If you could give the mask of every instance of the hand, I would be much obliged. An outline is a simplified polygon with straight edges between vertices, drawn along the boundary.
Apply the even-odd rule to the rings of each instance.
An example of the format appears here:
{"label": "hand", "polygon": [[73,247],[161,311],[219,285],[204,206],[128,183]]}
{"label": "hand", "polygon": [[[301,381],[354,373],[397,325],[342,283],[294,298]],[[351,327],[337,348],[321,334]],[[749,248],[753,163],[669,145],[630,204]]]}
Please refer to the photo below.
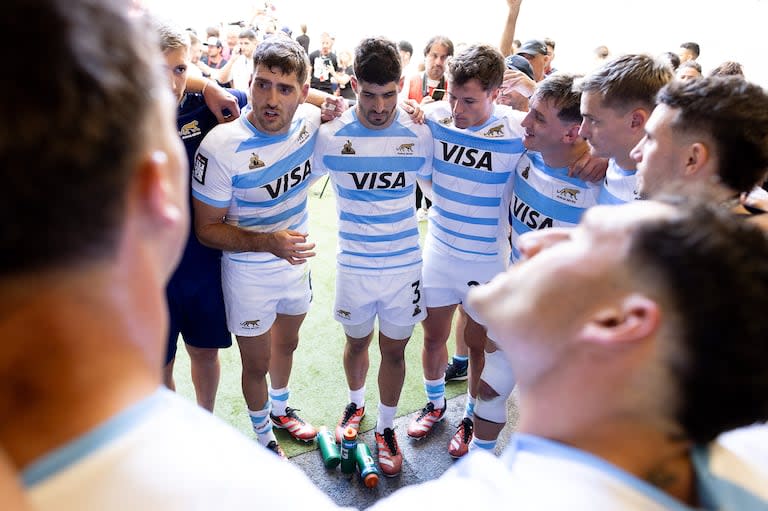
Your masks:
{"label": "hand", "polygon": [[592,157],[589,151],[585,151],[569,168],[569,176],[573,177],[577,177],[583,180],[597,183],[603,180],[606,174],[608,163],[608,159],[602,158]]}
{"label": "hand", "polygon": [[435,101],[431,96],[424,96],[421,101],[421,105],[423,105],[431,103]]}
{"label": "hand", "polygon": [[526,74],[516,69],[506,69],[504,73],[501,89],[512,90],[521,94],[526,97],[530,97],[536,89],[536,82],[528,77]]}
{"label": "hand", "polygon": [[341,116],[343,112],[347,109],[347,102],[343,97],[337,96],[332,96],[328,95],[323,101],[321,108],[321,122],[327,122]]}
{"label": "hand", "polygon": [[209,80],[207,85],[203,89],[203,95],[207,106],[215,116],[219,123],[228,122],[238,118],[240,115],[240,109],[237,99],[216,83],[215,80]]}
{"label": "hand", "polygon": [[419,124],[423,124],[425,121],[425,114],[424,110],[420,107],[419,103],[412,99],[406,99],[400,103],[400,107],[408,114],[413,122]]}
{"label": "hand", "polygon": [[313,257],[317,254],[313,250],[316,244],[307,242],[308,233],[301,233],[297,231],[289,230],[282,230],[271,234],[270,247],[269,251],[276,256],[284,259],[292,265],[304,264],[308,258]]}

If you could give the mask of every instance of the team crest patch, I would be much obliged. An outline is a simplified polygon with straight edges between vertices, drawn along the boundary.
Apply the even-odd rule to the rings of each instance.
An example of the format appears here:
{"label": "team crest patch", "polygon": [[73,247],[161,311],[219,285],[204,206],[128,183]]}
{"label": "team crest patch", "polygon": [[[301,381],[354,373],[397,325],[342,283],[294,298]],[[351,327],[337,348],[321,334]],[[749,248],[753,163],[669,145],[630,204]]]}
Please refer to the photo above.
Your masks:
{"label": "team crest patch", "polygon": [[250,330],[259,328],[260,320],[247,320],[242,322],[241,322],[240,326],[245,329],[249,329]]}
{"label": "team crest patch", "polygon": [[347,140],[342,149],[341,152],[342,155],[347,155],[356,154],[356,153],[354,149],[350,140]]}
{"label": "team crest patch", "polygon": [[414,153],[414,149],[415,143],[404,143],[399,145],[396,149],[397,154],[402,155],[411,155]]}
{"label": "team crest patch", "polygon": [[529,177],[530,169],[530,165],[526,166],[522,173],[522,177],[527,180]]}
{"label": "team crest patch", "polygon": [[557,197],[565,201],[573,203],[577,202],[580,191],[579,189],[565,187],[557,191]]}
{"label": "team crest patch", "polygon": [[344,319],[351,319],[351,313],[348,311],[340,309],[339,308],[336,312],[336,314],[340,317]]}
{"label": "team crest patch", "polygon": [[262,167],[266,166],[265,165],[265,163],[261,160],[259,158],[257,154],[256,153],[252,153],[252,154],[249,161],[249,169],[254,169]]}
{"label": "team crest patch", "polygon": [[302,143],[308,139],[309,137],[309,133],[307,129],[306,125],[302,125],[302,128],[298,135],[297,139],[298,143]]}
{"label": "team crest patch", "polygon": [[501,123],[500,125],[495,126],[488,129],[484,134],[484,136],[489,137],[502,137],[504,134],[504,127]]}
{"label": "team crest patch", "polygon": [[182,139],[187,139],[195,137],[201,135],[201,131],[199,127],[199,123],[197,119],[184,124],[179,131],[179,134]]}
{"label": "team crest patch", "polygon": [[199,183],[204,185],[205,176],[207,170],[208,158],[198,153],[195,157],[194,166],[192,172],[192,177]]}
{"label": "team crest patch", "polygon": [[452,124],[453,118],[454,117],[450,116],[439,120],[439,123],[446,125]]}

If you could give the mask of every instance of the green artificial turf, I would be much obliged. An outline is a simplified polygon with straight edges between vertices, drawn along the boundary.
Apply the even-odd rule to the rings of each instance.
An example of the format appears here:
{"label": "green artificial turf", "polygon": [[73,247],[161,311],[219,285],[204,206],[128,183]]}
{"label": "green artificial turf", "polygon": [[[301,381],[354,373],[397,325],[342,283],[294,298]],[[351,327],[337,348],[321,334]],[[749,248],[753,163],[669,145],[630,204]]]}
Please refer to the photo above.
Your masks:
{"label": "green artificial turf", "polygon": [[[298,414],[317,427],[325,425],[333,429],[348,401],[348,392],[342,364],[344,336],[342,327],[332,317],[335,281],[336,225],[335,199],[331,185],[327,187],[322,198],[318,196],[325,181],[321,178],[309,193],[310,237],[316,244],[317,256],[311,260],[313,291],[313,304],[301,329],[299,346],[294,356],[294,363],[290,384],[291,396],[288,405],[301,410]],[[220,352],[222,372],[214,413],[248,436],[253,436],[240,386],[240,356],[235,342],[231,348]],[[421,365],[422,329],[418,324],[406,350],[406,378],[398,409],[398,417],[420,409],[426,403]],[[377,343],[372,342],[370,352],[370,368],[367,380],[366,406],[367,414],[361,425],[361,431],[367,431],[374,428],[378,401],[377,370],[380,358]],[[194,401],[194,391],[191,383],[188,357],[180,342],[174,373],[177,389],[180,394]],[[315,448],[314,444],[293,441],[284,431],[275,430],[287,456],[293,456]],[[446,393],[449,398],[466,392],[466,382],[447,383]],[[454,342],[453,335],[449,341],[449,353],[453,353]],[[422,239],[427,223],[421,222]]]}

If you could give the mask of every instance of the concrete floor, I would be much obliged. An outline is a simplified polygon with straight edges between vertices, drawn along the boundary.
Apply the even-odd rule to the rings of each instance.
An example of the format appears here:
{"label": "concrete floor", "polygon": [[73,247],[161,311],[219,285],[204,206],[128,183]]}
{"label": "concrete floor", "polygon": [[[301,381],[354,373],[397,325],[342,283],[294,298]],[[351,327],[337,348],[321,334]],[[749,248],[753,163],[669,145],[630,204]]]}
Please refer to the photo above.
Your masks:
{"label": "concrete floor", "polygon": [[[332,470],[325,468],[318,449],[289,459],[302,468],[309,477],[339,505],[363,509],[371,505],[377,500],[407,485],[416,484],[438,477],[453,464],[454,460],[447,454],[447,446],[462,418],[466,396],[462,395],[448,401],[448,408],[445,419],[436,425],[428,437],[419,441],[409,438],[406,433],[408,423],[418,412],[400,418],[395,421],[395,428],[400,448],[404,457],[402,473],[394,478],[380,477],[377,488],[367,489],[356,475],[350,476],[342,474],[339,467]],[[501,434],[497,448],[497,453],[503,449],[517,421],[517,412],[514,397],[509,400],[509,421]],[[364,441],[369,447],[375,459],[374,431],[370,431],[360,435],[357,441]]]}

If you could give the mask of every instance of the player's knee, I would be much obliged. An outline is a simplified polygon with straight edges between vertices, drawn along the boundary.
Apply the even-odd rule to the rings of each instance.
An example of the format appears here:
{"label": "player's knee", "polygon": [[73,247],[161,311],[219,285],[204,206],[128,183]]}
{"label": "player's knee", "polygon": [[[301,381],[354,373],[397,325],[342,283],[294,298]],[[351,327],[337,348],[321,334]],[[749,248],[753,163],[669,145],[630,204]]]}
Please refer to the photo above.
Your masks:
{"label": "player's knee", "polygon": [[507,420],[507,408],[506,404],[507,400],[506,396],[497,395],[486,399],[479,396],[476,402],[474,410],[474,414],[478,417],[486,421],[501,424],[505,423]]}
{"label": "player's knee", "polygon": [[484,381],[480,380],[477,391],[477,398],[485,400],[489,400],[499,396],[499,393]]}

